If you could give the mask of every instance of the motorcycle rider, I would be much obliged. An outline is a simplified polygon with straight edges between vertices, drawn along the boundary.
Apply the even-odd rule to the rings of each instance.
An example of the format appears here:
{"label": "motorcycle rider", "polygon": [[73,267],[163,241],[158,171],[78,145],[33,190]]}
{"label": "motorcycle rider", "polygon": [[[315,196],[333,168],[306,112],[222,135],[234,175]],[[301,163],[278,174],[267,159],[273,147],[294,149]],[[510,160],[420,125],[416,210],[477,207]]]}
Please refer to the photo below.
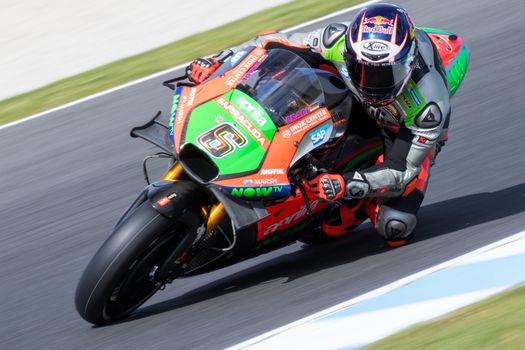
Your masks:
{"label": "motorcycle rider", "polygon": [[[404,245],[413,237],[417,220],[416,215],[423,200],[428,182],[430,165],[446,140],[450,115],[449,90],[445,71],[436,48],[427,34],[416,28],[405,9],[391,4],[372,4],[361,9],[350,23],[335,23],[309,33],[297,33],[288,36],[282,33],[260,35],[245,45],[262,45],[269,40],[285,42],[295,45],[304,45],[320,54],[334,65],[368,115],[375,120],[380,127],[384,146],[384,158],[375,165],[367,169],[340,174],[323,173],[307,183],[311,191],[325,201],[335,201],[343,197],[360,198],[380,198],[373,212],[368,213],[378,233],[393,247]],[[189,79],[200,84],[220,66],[219,58],[196,59],[187,69]],[[341,204],[338,219],[323,223],[323,232],[333,235],[345,230],[360,214],[363,221],[366,217]]]}

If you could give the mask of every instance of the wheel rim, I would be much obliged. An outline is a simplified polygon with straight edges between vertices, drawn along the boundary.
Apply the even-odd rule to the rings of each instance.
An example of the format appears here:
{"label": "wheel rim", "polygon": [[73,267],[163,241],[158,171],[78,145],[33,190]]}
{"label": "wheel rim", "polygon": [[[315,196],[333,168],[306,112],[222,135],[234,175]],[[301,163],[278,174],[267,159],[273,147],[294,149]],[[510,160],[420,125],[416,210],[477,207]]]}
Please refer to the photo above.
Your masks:
{"label": "wheel rim", "polygon": [[122,317],[136,309],[141,305],[163,286],[166,281],[155,281],[151,278],[150,273],[163,260],[176,245],[179,239],[177,235],[171,234],[158,240],[151,244],[149,249],[139,258],[133,261],[130,265],[125,275],[112,291],[109,297],[103,313],[104,319],[111,320]]}

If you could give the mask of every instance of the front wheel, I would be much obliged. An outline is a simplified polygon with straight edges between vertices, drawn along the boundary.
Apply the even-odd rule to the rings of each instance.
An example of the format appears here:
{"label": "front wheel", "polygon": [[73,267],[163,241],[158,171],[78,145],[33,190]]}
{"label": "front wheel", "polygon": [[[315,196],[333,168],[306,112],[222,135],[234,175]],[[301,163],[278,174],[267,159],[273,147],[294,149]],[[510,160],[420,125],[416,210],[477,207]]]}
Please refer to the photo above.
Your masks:
{"label": "front wheel", "polygon": [[185,231],[185,226],[177,223],[163,216],[154,209],[149,202],[145,202],[135,209],[133,213],[122,222],[100,248],[87,266],[78,284],[75,297],[75,302],[78,313],[87,321],[96,324],[107,323],[123,317],[137,308],[152,296],[165,283],[154,279],[155,270],[175,248],[180,241]]}

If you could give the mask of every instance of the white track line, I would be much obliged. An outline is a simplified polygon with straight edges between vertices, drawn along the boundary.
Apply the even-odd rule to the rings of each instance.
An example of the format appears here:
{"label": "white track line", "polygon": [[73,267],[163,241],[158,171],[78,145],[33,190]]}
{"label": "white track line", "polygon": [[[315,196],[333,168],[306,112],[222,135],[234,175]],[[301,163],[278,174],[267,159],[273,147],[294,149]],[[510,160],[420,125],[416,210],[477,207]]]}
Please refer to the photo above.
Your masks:
{"label": "white track line", "polygon": [[348,307],[355,304],[387,293],[438,271],[449,267],[456,264],[461,263],[468,259],[480,254],[510,243],[525,238],[525,230],[521,232],[492,243],[460,256],[444,262],[381,287],[324,310],[288,324],[228,348],[228,350],[233,350],[242,349],[258,343],[288,330],[316,319],[320,318]]}
{"label": "white track line", "polygon": [[[190,63],[188,62],[165,70],[118,86],[68,103],[18,120],[4,125],[0,125],[0,130],[26,122],[48,114],[62,110],[76,105],[114,92],[166,74],[185,67]],[[295,26],[284,30],[281,32],[289,32],[342,14],[367,5],[368,4],[377,2],[380,0],[371,0],[330,14]]]}

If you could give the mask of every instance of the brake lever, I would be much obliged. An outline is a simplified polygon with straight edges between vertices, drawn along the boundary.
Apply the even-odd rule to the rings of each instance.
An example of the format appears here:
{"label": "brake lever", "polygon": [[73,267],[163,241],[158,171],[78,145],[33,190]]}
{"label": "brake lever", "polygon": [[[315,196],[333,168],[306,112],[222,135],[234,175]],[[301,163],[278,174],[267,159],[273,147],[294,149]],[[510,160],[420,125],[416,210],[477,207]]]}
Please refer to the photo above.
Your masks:
{"label": "brake lever", "polygon": [[302,182],[298,182],[300,183],[296,183],[296,185],[299,189],[303,197],[305,203],[306,209],[306,214],[309,215],[311,214],[312,210],[311,204],[309,200],[307,195],[306,190]]}
{"label": "brake lever", "polygon": [[311,180],[315,178],[319,173],[326,172],[326,169],[324,169],[323,164],[317,160],[312,156],[312,155],[308,154],[304,156],[303,161],[305,163],[304,167],[306,168],[303,172],[303,176],[299,177],[298,175],[298,181],[295,182],[295,184],[299,189],[303,197],[306,207],[306,214],[310,215],[312,211],[311,205],[305,188],[303,184],[302,179]]}

